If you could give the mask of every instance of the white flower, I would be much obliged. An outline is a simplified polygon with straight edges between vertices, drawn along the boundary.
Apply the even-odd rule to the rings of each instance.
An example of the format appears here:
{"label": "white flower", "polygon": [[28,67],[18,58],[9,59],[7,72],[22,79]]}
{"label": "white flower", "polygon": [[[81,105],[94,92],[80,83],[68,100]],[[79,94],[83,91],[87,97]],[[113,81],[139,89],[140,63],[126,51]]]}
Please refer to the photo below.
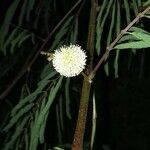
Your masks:
{"label": "white flower", "polygon": [[69,46],[64,46],[54,52],[53,57],[53,61],[52,59],[53,65],[56,71],[60,73],[62,76],[71,77],[76,76],[82,72],[85,67],[86,63],[86,56],[85,52],[81,49],[81,47],[77,45],[72,45],[72,44]]}

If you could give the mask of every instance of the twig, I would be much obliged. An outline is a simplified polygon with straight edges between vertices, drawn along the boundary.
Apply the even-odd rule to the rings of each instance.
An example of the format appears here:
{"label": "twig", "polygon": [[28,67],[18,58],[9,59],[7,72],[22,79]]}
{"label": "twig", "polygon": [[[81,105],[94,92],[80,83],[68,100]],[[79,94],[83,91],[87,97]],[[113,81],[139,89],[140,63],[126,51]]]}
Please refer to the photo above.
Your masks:
{"label": "twig", "polygon": [[38,57],[41,51],[44,49],[48,42],[51,38],[52,36],[64,21],[73,11],[80,3],[83,0],[78,0],[75,4],[68,12],[61,20],[51,32],[45,40],[43,44],[41,46],[37,51],[35,55],[32,53],[27,59],[27,60],[24,65],[22,69],[15,78],[6,90],[0,95],[0,99],[4,99],[9,93],[14,86],[18,81],[25,73],[28,69],[29,71],[31,67],[35,61]]}
{"label": "twig", "polygon": [[107,57],[108,58],[110,52],[114,47],[117,43],[128,30],[141,18],[144,17],[145,14],[149,11],[150,11],[150,6],[143,11],[144,12],[139,13],[136,17],[125,29],[120,32],[120,33],[112,43],[107,47],[106,51],[100,59],[96,66],[94,68],[91,72],[89,76],[89,80],[90,79],[92,80],[94,77],[97,71],[100,67],[103,62],[106,61]]}
{"label": "twig", "polygon": [[43,39],[38,35],[33,32],[32,32],[27,29],[20,26],[18,26],[12,23],[9,24],[12,25],[14,27],[19,29],[20,30],[25,31],[30,34],[33,34],[35,37],[43,42],[46,40]]}
{"label": "twig", "polygon": [[78,18],[80,14],[80,13],[83,8],[85,4],[86,0],[83,0],[83,1],[77,13],[76,14],[76,18]]}

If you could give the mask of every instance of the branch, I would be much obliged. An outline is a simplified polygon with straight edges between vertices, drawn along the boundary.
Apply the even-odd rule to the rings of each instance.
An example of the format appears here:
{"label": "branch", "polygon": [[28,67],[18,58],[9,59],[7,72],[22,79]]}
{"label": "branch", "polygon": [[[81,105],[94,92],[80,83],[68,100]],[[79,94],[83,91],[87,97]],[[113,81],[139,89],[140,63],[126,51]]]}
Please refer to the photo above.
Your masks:
{"label": "branch", "polygon": [[89,80],[92,80],[94,77],[97,71],[100,67],[103,62],[106,61],[109,56],[110,51],[113,50],[114,47],[117,43],[128,30],[141,18],[144,17],[145,14],[149,11],[150,11],[150,6],[143,11],[144,12],[139,13],[136,17],[125,29],[120,32],[120,33],[112,43],[107,47],[106,51],[100,59],[96,66],[94,68],[91,72],[89,76]]}
{"label": "branch", "polygon": [[[77,122],[75,131],[74,138],[72,146],[72,150],[83,150],[83,145],[85,129],[86,121],[87,117],[88,105],[90,94],[91,86],[91,82],[88,81],[86,76],[87,75],[83,74],[84,78],[83,83],[81,96],[79,109]],[[94,43],[95,35],[95,29],[96,21],[97,9],[96,9],[98,5],[97,0],[91,0],[91,8],[90,15],[89,28],[87,44],[87,50],[89,53],[90,59],[90,63],[88,68],[86,68],[86,73],[88,74],[90,71],[93,65],[93,59],[94,49],[95,41]]]}
{"label": "branch", "polygon": [[43,44],[41,46],[37,51],[36,54],[31,53],[31,54],[27,59],[22,69],[10,84],[8,88],[0,95],[0,99],[4,99],[9,93],[14,86],[18,81],[26,72],[28,69],[29,71],[35,61],[38,57],[41,51],[44,50],[44,49],[48,42],[56,31],[61,25],[64,21],[73,11],[81,2],[83,0],[78,0],[75,4],[68,12],[61,20],[51,32],[45,40]]}

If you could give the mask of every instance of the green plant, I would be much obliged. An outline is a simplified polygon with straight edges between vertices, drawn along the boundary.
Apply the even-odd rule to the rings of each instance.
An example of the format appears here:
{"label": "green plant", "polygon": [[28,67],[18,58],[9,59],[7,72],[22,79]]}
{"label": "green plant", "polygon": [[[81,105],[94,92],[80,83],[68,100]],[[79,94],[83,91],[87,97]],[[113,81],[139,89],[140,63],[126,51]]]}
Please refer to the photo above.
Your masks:
{"label": "green plant", "polygon": [[[129,61],[126,62],[130,71],[133,55],[136,55],[137,49],[150,48],[150,33],[146,29],[145,25],[140,19],[144,17],[148,19],[150,10],[149,1],[134,1],[104,0],[100,2],[97,0],[85,1],[79,0],[75,3],[69,2],[70,11],[66,6],[67,0],[63,0],[61,5],[64,10],[59,12],[59,2],[50,0],[42,1],[26,0],[22,1],[16,0],[8,4],[5,16],[0,27],[0,49],[2,57],[0,68],[1,72],[0,79],[1,86],[0,87],[1,92],[0,97],[1,102],[3,101],[8,102],[12,101],[11,107],[13,107],[11,111],[6,112],[6,119],[0,127],[2,133],[6,133],[4,140],[2,140],[4,150],[11,149],[24,149],[29,150],[44,149],[48,149],[54,147],[53,149],[66,149],[72,147],[72,150],[79,150],[86,149],[86,144],[88,149],[92,149],[96,130],[96,120],[94,115],[93,118],[93,126],[91,137],[89,136],[88,144],[84,141],[85,129],[85,124],[88,116],[87,115],[89,99],[93,94],[94,89],[91,85],[98,70],[104,64],[104,68],[106,76],[111,76],[110,71],[114,68],[113,75],[115,78],[119,78],[119,60],[122,49],[132,49],[127,51],[129,54]],[[41,51],[46,51],[50,53],[64,45],[69,45],[70,43],[75,44],[82,44],[87,53],[88,57],[87,67],[79,78],[66,78],[59,75],[54,69],[51,61],[46,61],[45,57],[40,56]],[[66,142],[63,138],[65,135],[64,128],[66,119],[74,121],[72,109],[77,109],[70,106],[72,97],[71,96],[72,93],[77,96],[73,100],[80,99],[79,113],[73,143],[72,142],[73,136]],[[56,125],[54,138],[58,140],[53,144],[48,142],[46,132],[51,124]],[[89,22],[84,23],[80,18],[85,11],[87,16],[90,13]],[[82,90],[78,90],[77,83],[83,81]],[[56,120],[49,123],[49,119],[53,114]],[[86,4],[90,5],[87,12],[83,9]],[[96,110],[95,100],[93,103],[93,114]],[[95,59],[94,54],[100,59],[95,65]],[[8,79],[12,79],[11,74],[15,76],[8,84]],[[84,30],[84,35],[79,31]],[[111,52],[115,54],[112,57],[110,54]],[[111,61],[107,60],[109,56]],[[124,13],[120,13],[123,9]],[[88,34],[85,33],[88,29]],[[126,26],[122,31],[120,30]],[[144,9],[142,12],[140,9]],[[113,40],[116,36],[117,38]]]}

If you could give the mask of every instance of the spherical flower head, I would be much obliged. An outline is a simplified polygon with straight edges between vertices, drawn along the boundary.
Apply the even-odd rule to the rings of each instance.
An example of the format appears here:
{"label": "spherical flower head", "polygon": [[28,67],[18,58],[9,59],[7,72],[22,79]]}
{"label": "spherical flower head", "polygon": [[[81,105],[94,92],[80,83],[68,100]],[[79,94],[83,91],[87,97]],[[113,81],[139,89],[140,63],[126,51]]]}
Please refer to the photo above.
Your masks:
{"label": "spherical flower head", "polygon": [[62,76],[71,77],[79,75],[83,70],[85,68],[86,62],[86,55],[84,51],[82,50],[80,46],[76,45],[72,45],[68,46],[64,46],[54,52],[53,57],[53,58],[52,62],[54,67],[56,71],[60,73]]}

